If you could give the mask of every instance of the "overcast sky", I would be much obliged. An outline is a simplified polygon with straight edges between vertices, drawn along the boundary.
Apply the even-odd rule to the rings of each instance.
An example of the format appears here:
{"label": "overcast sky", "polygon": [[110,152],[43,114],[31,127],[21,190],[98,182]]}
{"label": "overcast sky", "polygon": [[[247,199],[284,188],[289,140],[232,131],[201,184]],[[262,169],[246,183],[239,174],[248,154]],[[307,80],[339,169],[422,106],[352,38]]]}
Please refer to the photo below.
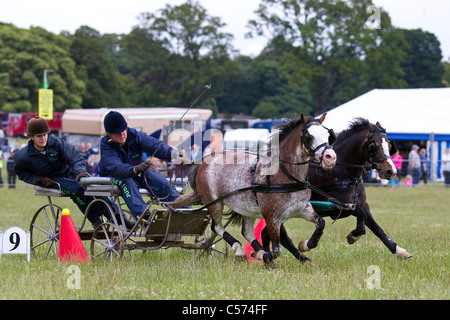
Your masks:
{"label": "overcast sky", "polygon": [[[133,27],[139,24],[137,17],[141,12],[152,12],[165,7],[166,2],[172,5],[180,5],[186,0],[80,0],[74,1],[52,0],[0,0],[0,21],[13,24],[18,27],[27,29],[31,26],[40,26],[49,31],[58,34],[62,31],[68,31],[73,34],[81,25],[86,25],[102,33],[129,33]],[[399,28],[414,29],[420,28],[425,31],[433,32],[439,39],[445,61],[450,57],[450,21],[449,17],[450,9],[450,0],[373,0],[374,4],[381,7],[388,12],[394,25]],[[255,55],[264,47],[267,39],[247,39],[243,36],[250,30],[246,27],[248,20],[255,18],[254,12],[257,8],[260,0],[198,0],[207,11],[210,16],[220,16],[227,26],[224,30],[234,35],[234,45],[242,54]]]}

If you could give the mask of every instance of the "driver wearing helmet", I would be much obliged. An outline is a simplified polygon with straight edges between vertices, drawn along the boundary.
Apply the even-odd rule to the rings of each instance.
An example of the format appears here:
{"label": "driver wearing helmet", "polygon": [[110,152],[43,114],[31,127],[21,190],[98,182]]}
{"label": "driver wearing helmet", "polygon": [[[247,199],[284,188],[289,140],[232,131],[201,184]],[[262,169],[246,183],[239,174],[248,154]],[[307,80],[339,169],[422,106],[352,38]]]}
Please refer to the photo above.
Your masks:
{"label": "driver wearing helmet", "polygon": [[143,199],[139,191],[140,187],[146,189],[152,192],[157,197],[166,202],[172,202],[180,196],[164,177],[152,168],[150,161],[144,161],[144,153],[146,153],[152,158],[153,156],[159,159],[177,164],[182,163],[189,163],[190,160],[179,157],[177,150],[150,136],[143,132],[139,132],[133,128],[129,128],[125,119],[121,113],[115,111],[111,111],[104,117],[104,127],[107,134],[101,140],[100,147],[101,159],[99,163],[99,171],[101,176],[109,176],[114,178],[116,184],[121,191],[121,195],[132,214],[136,218],[142,215],[147,208],[147,204]]}

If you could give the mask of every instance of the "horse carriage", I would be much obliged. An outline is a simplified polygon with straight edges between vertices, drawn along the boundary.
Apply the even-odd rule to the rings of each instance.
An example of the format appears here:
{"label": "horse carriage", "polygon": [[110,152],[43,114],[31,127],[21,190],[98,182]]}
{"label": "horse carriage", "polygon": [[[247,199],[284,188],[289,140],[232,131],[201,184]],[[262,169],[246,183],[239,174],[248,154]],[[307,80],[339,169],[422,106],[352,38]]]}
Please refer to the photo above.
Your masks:
{"label": "horse carriage", "polygon": [[[348,235],[347,240],[351,245],[364,234],[366,224],[392,252],[402,259],[410,258],[410,254],[392,241],[376,223],[366,202],[364,184],[359,178],[367,163],[384,177],[390,179],[394,177],[395,169],[390,157],[395,148],[381,125],[362,120],[340,135],[337,142],[333,131],[323,126],[326,113],[318,119],[302,116],[282,126],[278,134],[272,136],[266,158],[261,153],[252,153],[245,150],[225,150],[211,154],[189,171],[189,182],[194,192],[182,196],[170,204],[163,204],[142,189],[142,196],[150,198],[146,212],[138,220],[133,230],[126,230],[124,221],[117,221],[112,208],[101,197],[112,197],[121,211],[126,212],[119,201],[119,192],[112,178],[83,178],[81,182],[87,186],[86,195],[97,197],[108,206],[112,218],[94,230],[83,230],[85,219],[78,230],[81,240],[90,240],[91,256],[94,260],[102,256],[109,259],[122,258],[124,250],[154,250],[165,247],[178,247],[211,253],[216,250],[215,244],[222,238],[233,250],[237,259],[247,259],[241,244],[225,229],[232,219],[223,225],[224,206],[228,207],[234,217],[239,217],[242,224],[242,234],[255,250],[254,257],[270,266],[281,251],[280,245],[284,245],[301,263],[310,262],[303,252],[316,248],[326,226],[323,218],[328,216],[335,220],[353,215],[357,218],[357,228]],[[62,209],[52,203],[52,196],[65,196],[60,190],[36,187],[36,195],[48,196],[48,204],[37,210],[30,225],[31,237],[31,249],[34,254],[45,246],[45,255],[55,252],[59,234],[59,219]],[[289,238],[283,224],[286,220],[297,217],[314,223],[316,229],[308,241],[301,241],[297,249]],[[262,233],[263,245],[256,240],[254,233],[255,220],[262,217],[266,220],[266,230]],[[195,205],[203,205],[198,209],[182,209]],[[193,238],[192,242],[186,242],[183,238]],[[209,224],[213,233],[207,234]],[[227,245],[225,251],[219,251],[227,255]],[[150,210],[156,204],[159,208]],[[268,243],[272,242],[272,252]]]}
{"label": "horse carriage", "polygon": [[[130,213],[120,201],[120,191],[114,183],[114,179],[106,177],[90,177],[80,179],[81,184],[86,186],[85,195],[95,197],[87,208],[81,223],[76,229],[82,241],[90,241],[90,256],[93,261],[103,258],[111,261],[121,260],[126,250],[132,255],[132,250],[154,250],[173,247],[195,250],[200,253],[206,253],[219,252],[227,256],[227,247],[222,251],[216,248],[216,243],[220,240],[215,233],[211,233],[208,227],[211,218],[207,210],[184,209],[164,214],[166,205],[145,189],[139,190],[143,198],[148,200],[145,213],[140,216],[132,229],[126,229],[123,215]],[[35,186],[35,196],[47,196],[48,203],[37,210],[30,223],[30,247],[34,256],[57,256],[62,208],[53,202],[53,197],[69,197],[61,189],[57,189]],[[87,228],[86,218],[96,202],[100,202],[107,208],[111,218],[103,223],[94,230]],[[115,205],[123,214],[117,214],[110,201],[105,201],[105,197],[111,197]]]}

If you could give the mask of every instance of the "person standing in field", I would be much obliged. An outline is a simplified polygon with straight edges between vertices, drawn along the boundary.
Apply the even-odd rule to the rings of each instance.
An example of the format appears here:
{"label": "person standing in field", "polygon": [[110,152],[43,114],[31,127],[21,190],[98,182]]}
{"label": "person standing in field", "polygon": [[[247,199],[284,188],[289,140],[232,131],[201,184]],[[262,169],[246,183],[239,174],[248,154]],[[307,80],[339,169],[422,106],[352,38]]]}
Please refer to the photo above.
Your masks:
{"label": "person standing in field", "polygon": [[441,161],[442,159],[442,168],[444,177],[445,185],[446,187],[450,187],[450,149],[448,148],[447,148],[442,156]]}
{"label": "person standing in field", "polygon": [[412,147],[408,157],[409,162],[408,167],[408,174],[412,175],[413,185],[417,185],[419,183],[421,176],[421,162],[420,157],[418,153],[419,147],[418,145],[414,144]]}

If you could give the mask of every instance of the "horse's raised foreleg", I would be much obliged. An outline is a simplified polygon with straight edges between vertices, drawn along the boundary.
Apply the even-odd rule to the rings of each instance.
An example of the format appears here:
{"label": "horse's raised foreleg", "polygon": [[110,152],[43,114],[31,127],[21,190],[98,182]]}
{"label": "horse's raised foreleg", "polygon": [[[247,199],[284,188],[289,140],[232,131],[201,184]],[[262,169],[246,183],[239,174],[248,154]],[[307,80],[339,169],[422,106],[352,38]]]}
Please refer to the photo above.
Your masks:
{"label": "horse's raised foreleg", "polygon": [[406,250],[400,247],[388,236],[386,234],[380,226],[376,223],[371,214],[370,209],[367,203],[365,203],[362,208],[365,220],[366,225],[385,245],[388,249],[400,259],[407,259],[413,256],[406,251]]}
{"label": "horse's raised foreleg", "polygon": [[324,219],[317,214],[312,208],[312,207],[309,203],[305,209],[306,211],[307,209],[307,214],[304,214],[303,217],[306,220],[315,223],[316,228],[313,234],[309,240],[304,241],[300,242],[299,247],[299,251],[303,252],[307,251],[316,247],[323,233],[323,231],[325,227],[325,223]]}
{"label": "horse's raised foreleg", "polygon": [[361,236],[366,234],[365,227],[364,213],[363,213],[361,207],[360,209],[359,204],[355,210],[355,214],[354,214],[357,219],[357,224],[356,229],[351,232],[347,237],[347,241],[350,245],[353,244],[360,239]]}

